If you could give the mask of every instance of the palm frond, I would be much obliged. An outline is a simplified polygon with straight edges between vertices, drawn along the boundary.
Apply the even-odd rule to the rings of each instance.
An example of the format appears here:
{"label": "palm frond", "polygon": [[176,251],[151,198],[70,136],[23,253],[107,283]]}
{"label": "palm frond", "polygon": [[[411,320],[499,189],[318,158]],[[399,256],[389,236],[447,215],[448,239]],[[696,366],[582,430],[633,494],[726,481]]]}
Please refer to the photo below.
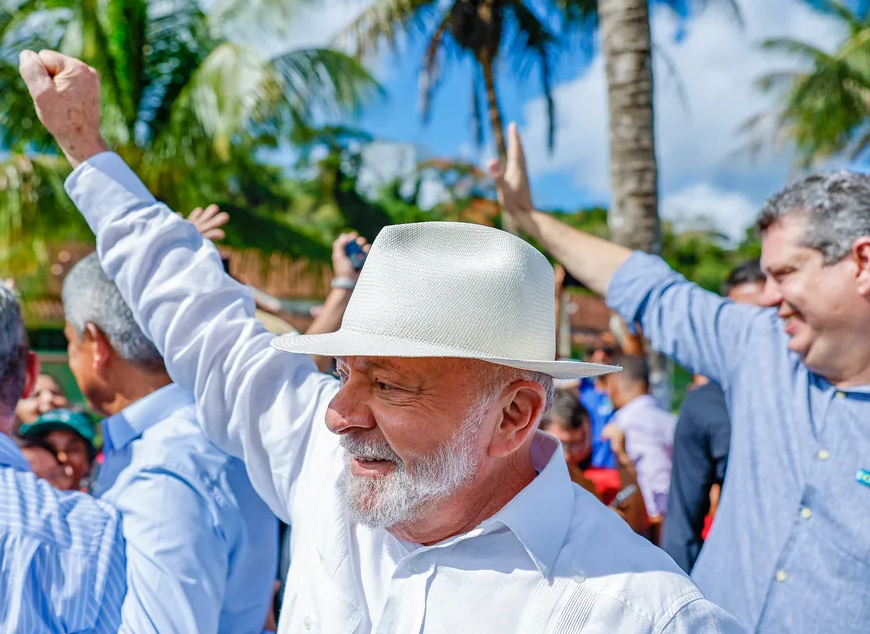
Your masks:
{"label": "palm frond", "polygon": [[427,123],[430,117],[432,97],[440,82],[443,59],[439,59],[439,55],[444,56],[445,38],[449,39],[449,16],[445,16],[429,39],[419,75],[421,107],[423,122]]}
{"label": "palm frond", "polygon": [[398,44],[399,37],[405,35],[412,37],[422,35],[426,32],[430,20],[439,13],[439,0],[377,0],[374,4],[364,11],[335,38],[333,45],[343,50],[353,50],[358,58],[374,53],[381,42],[394,47]]}

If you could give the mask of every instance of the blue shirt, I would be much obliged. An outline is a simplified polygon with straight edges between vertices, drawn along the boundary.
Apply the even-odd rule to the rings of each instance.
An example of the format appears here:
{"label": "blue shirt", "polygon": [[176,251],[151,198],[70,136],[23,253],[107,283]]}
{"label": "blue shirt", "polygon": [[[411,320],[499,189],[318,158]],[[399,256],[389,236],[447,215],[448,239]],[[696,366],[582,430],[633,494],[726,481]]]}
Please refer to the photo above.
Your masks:
{"label": "blue shirt", "polygon": [[199,426],[193,396],[172,383],[137,401],[103,423],[105,461],[98,477],[96,494],[120,510],[127,545],[128,595],[121,612],[125,628],[134,633],[183,634],[241,634],[261,632],[270,606],[277,569],[277,520],[252,488],[242,462],[223,453],[208,441]]}
{"label": "blue shirt", "polygon": [[65,633],[86,634],[113,633],[119,630],[121,607],[126,589],[123,540],[118,515],[113,509],[81,493],[57,491],[45,481],[36,478],[18,447],[4,434],[0,434],[0,633],[52,634]]}
{"label": "blue shirt", "polygon": [[589,414],[590,418],[592,434],[592,448],[591,463],[594,468],[616,469],[617,465],[615,456],[612,451],[609,440],[602,438],[602,432],[604,428],[610,421],[614,413],[614,409],[607,394],[597,389],[595,385],[595,379],[586,378],[581,381],[579,393],[580,402]]}
{"label": "blue shirt", "polygon": [[858,482],[857,473],[870,467],[870,386],[839,390],[804,366],[798,356],[787,349],[788,338],[776,311],[731,303],[688,282],[658,258],[636,253],[619,269],[608,288],[608,303],[629,323],[639,321],[654,347],[694,372],[710,377],[723,387],[731,417],[731,445],[722,497],[714,526],[691,574],[706,596],[738,618],[748,629],[766,633],[825,632],[865,634],[870,626],[870,487]]}
{"label": "blue shirt", "polygon": [[675,430],[672,471],[666,518],[664,524],[661,546],[684,571],[691,572],[703,544],[702,534],[705,521],[710,509],[710,491],[713,484],[723,484],[730,442],[730,422],[724,393],[717,384],[711,382],[688,392],[684,401]]}

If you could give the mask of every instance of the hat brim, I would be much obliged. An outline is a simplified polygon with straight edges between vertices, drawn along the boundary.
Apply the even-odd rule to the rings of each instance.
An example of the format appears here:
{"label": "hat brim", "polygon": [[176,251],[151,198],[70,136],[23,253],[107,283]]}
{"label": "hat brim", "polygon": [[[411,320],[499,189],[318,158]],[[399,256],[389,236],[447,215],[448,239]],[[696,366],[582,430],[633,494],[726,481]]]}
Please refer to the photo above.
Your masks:
{"label": "hat brim", "polygon": [[333,333],[313,335],[287,335],[275,337],[271,343],[273,348],[285,352],[332,357],[365,356],[419,358],[437,358],[442,357],[475,359],[514,368],[544,373],[558,379],[572,379],[592,377],[620,371],[621,367],[573,361],[542,361],[491,357],[463,349],[404,340],[398,338],[356,333],[344,329]]}
{"label": "hat brim", "polygon": [[86,442],[93,446],[94,442],[94,437],[83,434],[81,429],[71,424],[60,421],[50,421],[40,422],[38,421],[29,425],[24,425],[20,428],[18,433],[23,437],[28,437],[44,435],[53,431],[67,431],[74,432]]}

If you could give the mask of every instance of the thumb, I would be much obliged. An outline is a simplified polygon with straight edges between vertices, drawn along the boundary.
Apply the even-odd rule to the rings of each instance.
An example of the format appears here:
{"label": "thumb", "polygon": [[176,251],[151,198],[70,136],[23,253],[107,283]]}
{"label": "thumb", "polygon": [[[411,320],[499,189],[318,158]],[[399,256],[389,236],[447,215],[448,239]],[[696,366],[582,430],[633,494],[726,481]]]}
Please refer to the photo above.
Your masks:
{"label": "thumb", "polygon": [[30,93],[33,98],[54,86],[51,78],[41,59],[35,52],[28,50],[23,50],[19,56],[19,71]]}

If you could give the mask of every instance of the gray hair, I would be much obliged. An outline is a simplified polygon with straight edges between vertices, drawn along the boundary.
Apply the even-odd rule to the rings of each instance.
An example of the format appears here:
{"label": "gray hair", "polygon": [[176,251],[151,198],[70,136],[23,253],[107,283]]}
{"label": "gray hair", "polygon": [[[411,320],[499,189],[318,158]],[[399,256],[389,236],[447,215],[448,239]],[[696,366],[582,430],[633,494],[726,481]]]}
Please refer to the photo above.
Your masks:
{"label": "gray hair", "polygon": [[493,364],[489,364],[496,369],[483,373],[484,389],[487,398],[493,398],[508,385],[517,381],[528,381],[538,383],[545,389],[545,406],[541,416],[546,415],[552,407],[556,392],[555,382],[552,376],[541,372],[513,368]]}
{"label": "gray hair", "polygon": [[870,175],[844,171],[811,175],[792,184],[770,198],[763,207],[756,224],[757,230],[762,234],[787,215],[798,214],[807,222],[803,241],[804,246],[820,251],[823,255],[825,264],[833,264],[843,259],[850,251],[855,240],[863,236],[870,236]]}
{"label": "gray hair", "polygon": [[123,299],[117,287],[104,273],[96,253],[92,253],[76,264],[64,279],[62,295],[66,320],[80,337],[89,323],[94,324],[105,336],[119,357],[142,369],[150,371],[163,371],[165,367],[161,356],[155,346],[144,334],[136,322],[130,309]]}
{"label": "gray hair", "polygon": [[28,346],[26,331],[18,301],[13,291],[0,284],[0,415],[5,416],[11,415],[23,393],[26,381],[26,373]]}

